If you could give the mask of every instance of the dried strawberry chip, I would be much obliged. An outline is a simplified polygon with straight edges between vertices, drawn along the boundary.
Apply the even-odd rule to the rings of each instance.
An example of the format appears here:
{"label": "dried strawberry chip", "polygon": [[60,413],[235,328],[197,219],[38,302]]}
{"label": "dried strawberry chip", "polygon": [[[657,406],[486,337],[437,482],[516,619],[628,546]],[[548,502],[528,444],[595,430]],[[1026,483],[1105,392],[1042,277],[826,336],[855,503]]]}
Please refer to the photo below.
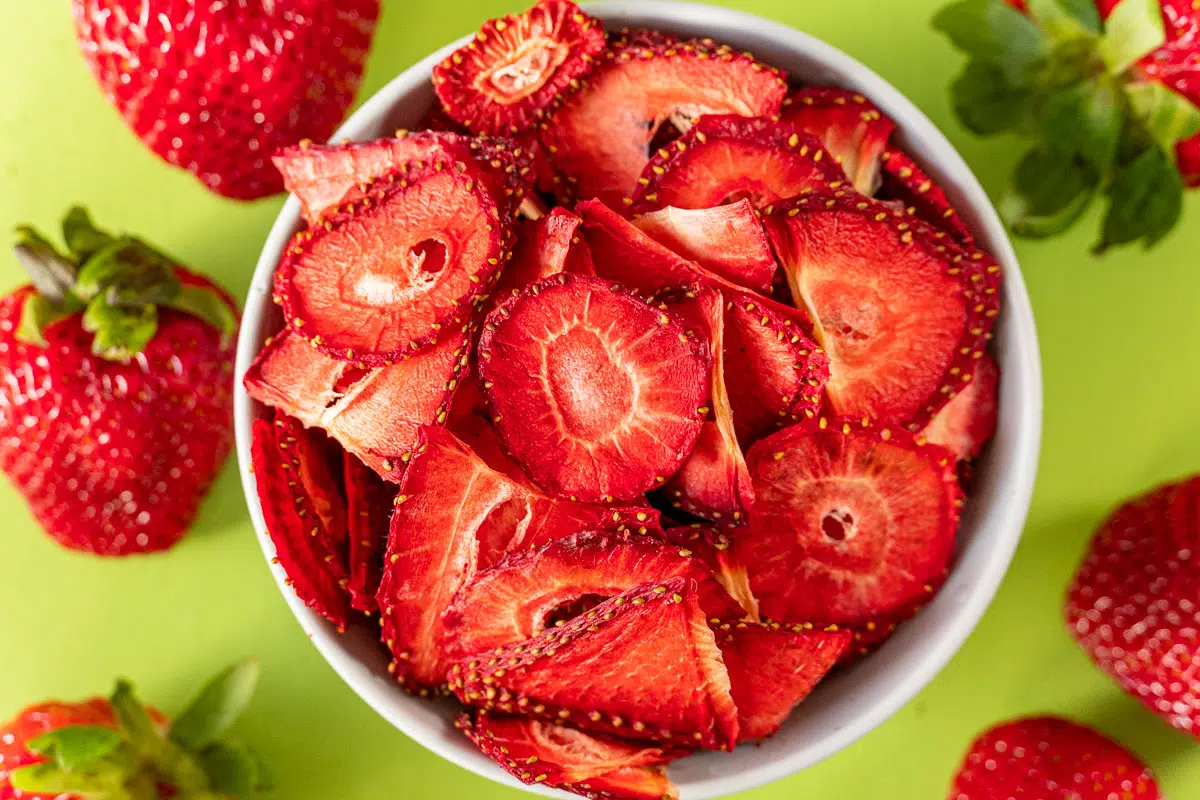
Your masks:
{"label": "dried strawberry chip", "polygon": [[777,270],[777,264],[761,222],[749,200],[740,201],[712,208],[688,209],[669,207],[635,217],[632,222],[638,229],[674,252],[735,284],[760,293],[769,293]]}
{"label": "dried strawberry chip", "polygon": [[548,214],[536,220],[519,223],[517,229],[517,241],[511,261],[506,265],[493,293],[495,305],[521,292],[532,282],[566,271],[582,274],[594,274],[590,253],[579,232],[581,219],[564,208],[556,207]]}
{"label": "dried strawberry chip", "polygon": [[924,585],[920,595],[898,610],[845,628],[852,636],[849,648],[843,653],[840,663],[845,666],[855,663],[878,650],[888,640],[902,624],[914,618],[940,591],[949,573],[948,569]]}
{"label": "dried strawberry chip", "polygon": [[830,357],[832,375],[825,389],[833,409],[840,414],[862,416],[919,431],[968,381],[977,360],[982,358],[999,306],[1000,267],[980,251],[960,247],[946,235],[854,193],[839,191],[796,198],[764,210],[764,221],[797,304],[807,308],[814,321],[816,337]]}
{"label": "dried strawberry chip", "polygon": [[810,87],[797,90],[782,103],[781,119],[816,137],[835,158],[858,191],[869,197],[879,188],[882,157],[896,125],[861,94],[839,88]]}
{"label": "dried strawberry chip", "polygon": [[353,454],[345,453],[344,458],[344,480],[346,504],[349,569],[349,590],[352,608],[370,614],[377,610],[376,595],[378,590],[391,513],[395,492]]}
{"label": "dried strawberry chip", "polygon": [[706,564],[729,595],[735,599],[744,613],[744,619],[756,622],[760,621],[758,604],[750,588],[748,571],[738,558],[732,547],[732,533],[706,524],[698,523],[692,525],[667,527],[661,535],[667,541],[682,548],[690,555],[697,557]]}
{"label": "dried strawberry chip", "polygon": [[559,198],[598,199],[615,208],[623,208],[648,161],[659,130],[668,123],[685,132],[696,118],[705,114],[735,114],[751,117],[777,114],[787,89],[782,73],[732,49],[701,41],[679,42],[659,35],[652,40],[643,37],[613,46],[589,78],[585,87],[565,102],[543,131],[542,139],[553,167],[561,177]]}
{"label": "dried strawberry chip", "polygon": [[928,441],[945,447],[953,452],[961,461],[975,457],[995,433],[998,419],[998,390],[999,372],[995,361],[987,353],[976,361],[968,383],[944,406],[924,429],[923,434]]}
{"label": "dried strawberry chip", "polygon": [[953,207],[942,189],[903,151],[895,150],[883,154],[881,197],[901,201],[908,213],[932,225],[945,230],[957,240],[968,245],[973,243],[972,235]]}
{"label": "dried strawberry chip", "polygon": [[447,425],[448,431],[465,444],[491,469],[505,475],[528,489],[540,491],[511,456],[507,448],[491,424],[487,402],[474,375],[464,375],[450,410]]}
{"label": "dried strawberry chip", "polygon": [[320,427],[384,478],[399,481],[400,458],[413,450],[419,425],[443,423],[468,362],[470,332],[448,332],[434,347],[389,366],[369,368],[325,357],[288,329],[269,341],[243,379],[249,396],[296,418],[309,427]]}
{"label": "dried strawberry chip", "polygon": [[843,631],[804,631],[747,622],[714,625],[715,636],[730,678],[732,695],[738,708],[739,726],[739,741],[761,740],[774,735],[795,706],[805,699],[835,665],[850,643],[850,633]]}
{"label": "dried strawberry chip", "polygon": [[464,323],[475,297],[489,288],[506,258],[511,232],[502,222],[495,202],[476,180],[443,160],[430,166],[400,174],[391,173],[358,204],[350,203],[326,218],[324,226],[300,233],[287,250],[276,274],[276,292],[290,326],[325,354],[348,361],[381,367],[421,351],[437,340],[440,330]]}
{"label": "dried strawberry chip", "polygon": [[[435,100],[412,128],[416,131],[447,132],[470,135],[470,133],[446,113],[439,101]],[[404,128],[411,117],[406,115],[403,121],[398,121],[394,124],[387,124],[384,129],[397,129]]]}
{"label": "dried strawberry chip", "polygon": [[576,4],[567,0],[542,0],[520,16],[510,15],[486,22],[470,43],[451,54],[433,69],[433,84],[446,113],[476,133],[503,135],[523,131],[547,117],[565,97],[579,87],[607,45],[602,23],[582,12]]}
{"label": "dried strawberry chip", "polygon": [[814,418],[820,409],[824,388],[830,376],[830,361],[823,349],[804,333],[794,314],[786,314],[786,308],[763,298],[743,295],[729,298],[725,310],[725,375],[737,438],[745,446],[782,427],[801,420]]}
{"label": "dried strawberry chip", "polygon": [[684,461],[694,445],[701,427],[708,369],[706,354],[673,319],[609,282],[594,277],[562,273],[536,283],[489,315],[479,346],[480,376],[502,438],[533,480],[553,494],[590,501],[628,500],[664,482]]}
{"label": "dried strawberry chip", "polygon": [[685,135],[656,152],[643,171],[631,200],[633,213],[643,213],[666,207],[693,209],[710,208],[747,198],[757,207],[844,181],[845,177],[841,169],[816,138],[799,130],[796,125],[764,117],[751,118],[734,115],[703,116]]}
{"label": "dried strawberry chip", "polygon": [[441,650],[443,611],[449,606],[456,592],[480,570],[492,565],[509,550],[526,549],[582,530],[657,529],[657,515],[648,509],[617,509],[556,500],[537,493],[493,469],[442,427],[422,427],[396,499],[382,581],[377,598],[383,621],[383,638],[396,660],[393,669],[402,685],[413,692],[426,692],[443,684],[446,662]]}
{"label": "dried strawberry chip", "polygon": [[488,659],[465,659],[454,664],[449,673],[450,686],[461,701],[491,712],[518,713],[539,719],[563,721],[584,730],[617,735],[640,741],[654,741],[710,749],[730,749],[738,737],[737,711],[730,695],[729,677],[698,600],[683,577],[635,587],[599,605],[587,613],[523,643],[497,649]]}
{"label": "dried strawberry chip", "polygon": [[724,313],[722,296],[714,289],[696,285],[677,294],[666,296],[659,306],[683,322],[690,334],[700,337],[712,354],[709,382],[708,416],[691,453],[664,488],[673,506],[701,518],[735,526],[744,524],[754,502],[753,489],[741,448],[738,443],[726,385],[723,363],[724,341]]}
{"label": "dried strawberry chip", "polygon": [[344,535],[345,503],[333,492],[335,488],[322,475],[326,455],[318,452],[318,433],[306,431],[299,423],[279,414],[274,421],[263,419],[254,421],[252,438],[252,461],[265,524],[276,551],[276,559],[287,575],[289,584],[304,603],[343,631],[347,627],[350,611],[349,598],[345,591],[347,579],[344,566],[335,547],[335,535],[326,526],[340,514],[340,522],[334,520],[333,527],[341,526]]}
{"label": "dried strawberry chip", "polygon": [[455,724],[485,754],[494,760],[512,775],[528,785],[544,785],[592,798],[609,798],[613,800],[677,800],[678,793],[661,766],[673,757],[661,748],[633,744],[608,736],[594,736],[560,724],[521,717],[499,716],[480,711],[473,714],[460,714]]}
{"label": "dried strawberry chip", "polygon": [[764,617],[780,622],[849,625],[863,624],[911,606],[946,569],[952,554],[961,502],[952,453],[903,431],[856,421],[820,419],[790,427],[757,443],[746,455],[757,497],[750,529],[735,536],[734,550],[749,570],[750,584]]}
{"label": "dried strawberry chip", "polygon": [[445,654],[455,660],[534,637],[553,626],[556,618],[563,622],[572,618],[569,614],[588,610],[573,605],[587,597],[606,599],[640,584],[684,576],[701,594],[701,605],[708,617],[740,619],[743,611],[714,578],[705,564],[658,538],[639,534],[587,532],[556,539],[535,550],[512,553],[479,574],[461,589],[443,616]]}

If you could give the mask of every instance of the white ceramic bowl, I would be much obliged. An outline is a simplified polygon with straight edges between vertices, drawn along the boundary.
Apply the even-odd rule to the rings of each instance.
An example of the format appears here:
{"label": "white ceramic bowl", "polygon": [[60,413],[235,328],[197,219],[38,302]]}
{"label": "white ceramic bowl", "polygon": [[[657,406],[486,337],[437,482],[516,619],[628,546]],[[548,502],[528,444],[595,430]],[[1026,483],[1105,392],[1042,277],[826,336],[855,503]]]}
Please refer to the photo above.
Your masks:
{"label": "white ceramic bowl", "polygon": [[[986,194],[960,155],[920,110],[879,76],[838,50],[795,29],[745,13],[701,4],[634,0],[595,4],[589,9],[613,29],[628,26],[657,28],[689,36],[709,36],[743,49],[805,81],[861,90],[897,123],[904,146],[944,188],[981,243],[1006,269],[1003,304],[994,346],[1002,372],[999,431],[981,464],[963,519],[956,567],[936,600],[869,659],[827,681],[794,713],[780,733],[762,746],[742,748],[731,754],[707,754],[681,761],[670,771],[685,800],[704,800],[750,789],[800,771],[835,753],[875,728],[912,699],[945,665],[967,638],[994,596],[1020,538],[1035,478],[1041,430],[1042,396],[1038,343],[1026,288],[1006,233]],[[286,601],[319,651],[358,695],[397,728],[437,754],[476,773],[511,786],[522,786],[483,756],[451,724],[453,708],[406,696],[388,676],[385,656],[367,625],[341,636],[302,604],[285,584],[282,569],[271,566]],[[240,380],[267,336],[279,330],[280,320],[270,297],[273,274],[286,243],[301,225],[299,203],[291,197],[282,210],[263,249],[247,299],[238,350],[235,408],[238,459],[246,498],[264,553],[271,559],[275,550],[266,534],[250,464],[251,421],[262,411],[245,393]],[[417,63],[378,92],[335,134],[337,139],[370,140],[416,120],[432,101],[431,68],[461,40]],[[558,795],[549,789],[522,787],[539,794]]]}

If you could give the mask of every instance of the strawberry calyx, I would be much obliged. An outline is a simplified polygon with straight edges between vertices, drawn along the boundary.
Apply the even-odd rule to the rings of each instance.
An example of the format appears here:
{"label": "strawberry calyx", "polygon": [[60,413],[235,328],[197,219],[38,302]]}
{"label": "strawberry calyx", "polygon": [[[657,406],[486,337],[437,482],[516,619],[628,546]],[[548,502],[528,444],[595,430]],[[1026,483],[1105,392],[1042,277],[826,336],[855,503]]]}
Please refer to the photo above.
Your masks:
{"label": "strawberry calyx", "polygon": [[18,793],[54,796],[84,796],[97,800],[157,800],[166,796],[176,800],[218,800],[247,797],[272,787],[273,779],[257,755],[245,746],[222,737],[249,703],[259,676],[259,663],[253,659],[228,667],[209,682],[190,705],[173,723],[164,724],[162,717],[139,702],[129,681],[119,680],[108,701],[116,721],[116,728],[99,725],[73,725],[54,729],[24,744],[27,749],[44,760],[12,771],[9,780]]}
{"label": "strawberry calyx", "polygon": [[94,226],[86,210],[76,207],[69,210],[62,222],[62,233],[67,249],[65,254],[30,226],[17,227],[14,251],[19,264],[25,269],[35,290],[26,297],[16,337],[25,343],[46,347],[45,329],[64,319],[82,313],[82,326],[93,335],[93,354],[109,360],[125,362],[142,351],[158,330],[159,308],[168,308],[197,317],[220,331],[226,341],[233,337],[237,324],[236,311],[216,288],[182,280],[177,262],[141,240],[127,235],[115,236]]}
{"label": "strawberry calyx", "polygon": [[1171,43],[1160,0],[1121,0],[1102,12],[1092,0],[958,0],[940,11],[932,23],[971,59],[950,88],[954,106],[963,125],[980,136],[1014,133],[1032,141],[998,207],[1013,233],[1030,238],[1046,238],[1070,229],[1099,197],[1107,206],[1095,254],[1136,241],[1149,248],[1164,238],[1176,225],[1182,213],[1185,184],[1178,161],[1178,146],[1200,132],[1200,108],[1156,79],[1146,67]]}

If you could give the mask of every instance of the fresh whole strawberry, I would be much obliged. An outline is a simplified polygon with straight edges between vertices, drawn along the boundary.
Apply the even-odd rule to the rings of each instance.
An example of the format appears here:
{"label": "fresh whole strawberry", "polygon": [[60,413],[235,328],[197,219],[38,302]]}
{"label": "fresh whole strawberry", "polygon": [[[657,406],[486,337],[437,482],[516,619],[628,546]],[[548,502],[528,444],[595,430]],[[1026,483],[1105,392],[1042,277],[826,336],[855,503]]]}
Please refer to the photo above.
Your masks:
{"label": "fresh whole strawberry", "polygon": [[196,175],[209,188],[227,197],[248,200],[280,192],[283,184],[270,159],[276,149],[307,139],[327,140],[343,118],[358,88],[378,12],[378,0],[243,0],[203,3],[192,0],[73,0],[76,29],[82,52],[105,94],[140,139],[161,158]]}
{"label": "fresh whole strawberry", "polygon": [[1151,771],[1120,745],[1097,732],[1067,720],[1053,717],[1038,717],[1018,720],[997,726],[983,733],[972,744],[949,792],[948,800],[1102,800],[1159,800],[1162,796]]}
{"label": "fresh whole strawberry", "polygon": [[174,722],[138,701],[129,682],[119,680],[110,698],[95,697],[81,702],[47,702],[25,708],[12,720],[0,726],[0,800],[159,800],[221,800],[252,795],[271,787],[272,779],[257,755],[244,745],[226,740],[223,736],[249,703],[259,676],[259,664],[252,660],[228,668],[210,681]]}
{"label": "fresh whole strawberry", "polygon": [[37,521],[63,546],[100,555],[123,555],[161,550],[174,545],[184,534],[231,447],[232,343],[237,324],[236,306],[221,289],[132,237],[114,237],[96,229],[82,209],[73,209],[63,222],[69,255],[63,255],[31,229],[19,229],[16,255],[33,280],[0,300],[0,467],[25,497]]}
{"label": "fresh whole strawberry", "polygon": [[1200,600],[1200,573],[1197,569],[1197,557],[1200,553],[1200,476],[1167,486],[1125,503],[1103,524],[1078,570],[1067,596],[1066,613],[1069,628],[1096,664],[1136,698],[1175,727],[1200,738],[1200,640],[1196,631],[1197,605]]}
{"label": "fresh whole strawberry", "polygon": [[1095,252],[1137,241],[1151,247],[1169,233],[1181,217],[1185,186],[1200,186],[1200,6],[1188,0],[959,0],[941,11],[933,23],[971,57],[971,61],[952,87],[953,102],[964,125],[982,136],[1014,131],[1032,139],[1032,147],[1016,168],[1011,185],[998,208],[1018,235],[1033,237],[1053,236],[1074,224],[1098,196],[1109,205]]}

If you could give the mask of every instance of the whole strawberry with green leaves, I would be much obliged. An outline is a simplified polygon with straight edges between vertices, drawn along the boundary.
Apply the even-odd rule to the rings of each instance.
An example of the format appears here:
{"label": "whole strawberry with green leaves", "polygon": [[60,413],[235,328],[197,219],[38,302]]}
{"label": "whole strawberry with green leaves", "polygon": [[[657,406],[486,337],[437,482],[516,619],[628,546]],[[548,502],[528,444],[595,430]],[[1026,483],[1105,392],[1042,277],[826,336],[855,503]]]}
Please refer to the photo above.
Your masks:
{"label": "whole strawberry with green leaves", "polygon": [[229,667],[207,684],[193,701],[173,722],[137,699],[129,682],[119,680],[110,698],[95,697],[81,702],[49,702],[30,706],[0,728],[0,800],[221,800],[248,797],[272,786],[271,776],[258,756],[249,748],[224,736],[249,703],[259,676],[259,664],[252,660]]}
{"label": "whole strawberry with green leaves", "polygon": [[55,540],[69,548],[106,556],[165,550],[177,542],[191,524],[199,504],[231,450],[233,340],[238,321],[235,303],[222,289],[133,237],[111,235],[96,228],[83,210],[74,208],[64,219],[65,255],[30,228],[19,229],[16,255],[32,282],[0,299],[0,467],[22,493],[37,520]]}
{"label": "whole strawberry with green leaves", "polygon": [[1169,233],[1181,218],[1185,188],[1200,185],[1200,8],[1191,0],[959,0],[940,12],[933,23],[971,58],[951,88],[954,106],[964,125],[981,136],[1015,132],[1033,143],[1018,165],[998,208],[1016,234],[1037,238],[1055,235],[1074,225],[1095,200],[1108,204],[1095,252],[1137,241],[1149,248]]}

